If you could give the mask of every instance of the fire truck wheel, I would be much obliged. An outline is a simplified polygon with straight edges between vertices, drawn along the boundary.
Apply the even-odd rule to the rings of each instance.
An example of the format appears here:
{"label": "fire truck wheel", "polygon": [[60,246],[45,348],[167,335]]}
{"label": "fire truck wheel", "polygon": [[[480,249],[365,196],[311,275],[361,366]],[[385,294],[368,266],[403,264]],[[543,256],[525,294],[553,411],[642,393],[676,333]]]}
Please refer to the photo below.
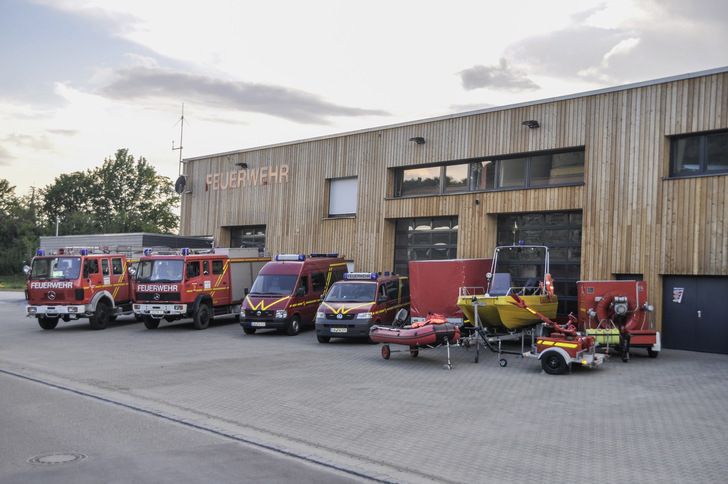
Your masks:
{"label": "fire truck wheel", "polygon": [[300,330],[300,320],[298,316],[293,316],[290,321],[287,328],[287,334],[290,336],[294,336],[299,334]]}
{"label": "fire truck wheel", "polygon": [[648,348],[647,350],[649,358],[657,358],[659,351],[656,351],[651,348]]}
{"label": "fire truck wheel", "polygon": [[101,330],[106,328],[109,322],[111,314],[110,306],[106,303],[102,301],[97,303],[95,312],[90,318],[90,325],[92,329],[97,330]]}
{"label": "fire truck wheel", "polygon": [[38,318],[38,322],[41,328],[45,330],[49,330],[53,329],[57,326],[59,319],[58,317],[47,317],[43,316]]}
{"label": "fire truck wheel", "polygon": [[547,355],[543,356],[541,360],[542,368],[546,373],[551,374],[562,374],[566,370],[567,366],[566,362],[563,356],[559,352],[551,351]]}
{"label": "fire truck wheel", "polygon": [[243,330],[245,334],[255,334],[256,330],[256,328],[243,326]]}
{"label": "fire truck wheel", "polygon": [[211,317],[211,313],[210,306],[206,303],[201,303],[198,308],[194,315],[194,325],[196,329],[201,330],[208,328],[210,321]]}
{"label": "fire truck wheel", "polygon": [[329,343],[331,338],[327,336],[317,335],[317,339],[319,343]]}
{"label": "fire truck wheel", "polygon": [[145,316],[143,320],[144,320],[144,324],[146,328],[151,330],[153,329],[157,329],[160,323],[159,319],[152,318],[151,316]]}

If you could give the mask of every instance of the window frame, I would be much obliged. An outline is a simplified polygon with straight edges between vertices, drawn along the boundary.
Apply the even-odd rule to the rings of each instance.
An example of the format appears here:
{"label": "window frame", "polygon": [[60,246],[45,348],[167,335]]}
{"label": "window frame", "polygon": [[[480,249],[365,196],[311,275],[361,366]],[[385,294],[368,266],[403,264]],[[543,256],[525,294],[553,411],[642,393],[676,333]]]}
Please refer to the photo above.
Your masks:
{"label": "window frame", "polygon": [[[586,151],[584,147],[544,152],[536,152],[505,156],[481,158],[466,161],[450,162],[431,165],[401,167],[395,168],[395,181],[394,198],[406,198],[501,191],[583,185],[584,181],[586,160]],[[582,156],[581,164],[572,165],[582,167],[579,180],[564,181],[559,182],[558,178],[538,178],[538,184],[535,178],[535,163],[542,163],[545,157],[551,157],[551,164],[556,155],[578,153]],[[409,179],[407,172],[414,173],[418,170],[439,171],[439,180],[429,177],[423,180],[422,193],[415,193],[417,189],[407,190],[404,185]],[[465,183],[460,183],[449,189],[447,174],[449,167],[465,167],[466,175]],[[517,162],[523,164],[514,171],[507,171]],[[505,185],[505,175],[514,182]],[[434,186],[427,187],[433,183],[424,183],[434,179]],[[520,175],[522,182],[517,182]],[[551,170],[555,170],[552,164]]]}
{"label": "window frame", "polygon": [[[713,170],[709,170],[708,147],[708,138],[712,136],[726,136],[728,139],[728,130],[713,131],[670,136],[669,178],[685,178],[724,175],[728,174],[728,163],[723,169]],[[692,140],[698,142],[698,164],[696,171],[682,172],[677,172],[678,154],[681,140],[688,142]],[[686,163],[681,166],[687,166]]]}

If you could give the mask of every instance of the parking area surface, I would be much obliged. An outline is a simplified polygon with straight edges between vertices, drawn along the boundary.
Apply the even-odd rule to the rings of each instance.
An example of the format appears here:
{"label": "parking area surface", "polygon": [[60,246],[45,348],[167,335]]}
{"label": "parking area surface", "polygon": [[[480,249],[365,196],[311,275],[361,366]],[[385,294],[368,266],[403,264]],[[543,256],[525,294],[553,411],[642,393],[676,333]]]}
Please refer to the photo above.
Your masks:
{"label": "parking area surface", "polygon": [[542,372],[538,361],[507,355],[508,365],[500,368],[495,354],[482,349],[476,365],[474,349],[451,347],[452,369],[445,369],[447,348],[423,350],[414,359],[406,352],[394,352],[389,360],[382,359],[379,345],[336,339],[320,345],[311,329],[293,337],[263,332],[247,336],[233,319],[221,319],[202,332],[194,330],[191,321],[164,323],[156,331],[123,317],[102,331],[90,331],[87,320],[59,324],[56,330],[43,331],[34,319],[24,317],[23,293],[0,292],[0,371],[69,390],[222,435],[383,482],[495,482],[607,480],[653,482],[720,482],[728,475],[728,419],[728,355],[663,350],[657,359],[648,358],[644,350],[636,350],[627,364],[615,357],[598,369],[575,369],[569,374],[554,376]]}

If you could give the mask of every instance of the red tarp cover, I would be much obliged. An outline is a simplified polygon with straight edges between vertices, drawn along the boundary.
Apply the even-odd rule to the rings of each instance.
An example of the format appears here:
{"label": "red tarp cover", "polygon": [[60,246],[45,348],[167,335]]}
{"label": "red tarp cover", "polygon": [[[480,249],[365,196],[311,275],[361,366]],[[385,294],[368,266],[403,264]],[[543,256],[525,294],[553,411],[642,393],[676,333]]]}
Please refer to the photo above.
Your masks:
{"label": "red tarp cover", "polygon": [[426,317],[428,313],[439,313],[448,318],[463,318],[463,313],[457,305],[460,287],[486,287],[487,283],[486,275],[491,269],[493,259],[455,259],[449,260],[409,261],[409,270],[411,301],[411,316],[416,317]]}

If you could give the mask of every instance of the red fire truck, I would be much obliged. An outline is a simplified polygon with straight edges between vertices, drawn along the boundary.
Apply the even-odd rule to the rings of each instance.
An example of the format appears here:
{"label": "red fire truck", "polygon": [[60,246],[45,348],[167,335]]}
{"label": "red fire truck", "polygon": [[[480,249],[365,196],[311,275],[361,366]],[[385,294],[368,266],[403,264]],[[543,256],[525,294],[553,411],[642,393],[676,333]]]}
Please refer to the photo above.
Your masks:
{"label": "red fire truck", "polygon": [[66,322],[83,318],[89,318],[91,328],[97,330],[106,328],[109,322],[115,320],[118,315],[132,314],[132,299],[129,272],[129,262],[125,254],[89,253],[88,249],[59,249],[52,253],[41,249],[26,271],[27,275],[26,297],[28,304],[26,308],[27,316],[36,317],[41,328],[48,330],[56,327],[60,319]]}
{"label": "red fire truck", "polygon": [[141,257],[134,278],[135,299],[133,309],[136,316],[142,318],[147,329],[157,329],[162,319],[170,322],[184,318],[192,317],[196,329],[206,329],[214,316],[233,314],[239,319],[241,304],[261,268],[271,257],[259,257],[257,248],[217,248],[203,253],[194,253],[188,250],[171,255],[151,254]]}

